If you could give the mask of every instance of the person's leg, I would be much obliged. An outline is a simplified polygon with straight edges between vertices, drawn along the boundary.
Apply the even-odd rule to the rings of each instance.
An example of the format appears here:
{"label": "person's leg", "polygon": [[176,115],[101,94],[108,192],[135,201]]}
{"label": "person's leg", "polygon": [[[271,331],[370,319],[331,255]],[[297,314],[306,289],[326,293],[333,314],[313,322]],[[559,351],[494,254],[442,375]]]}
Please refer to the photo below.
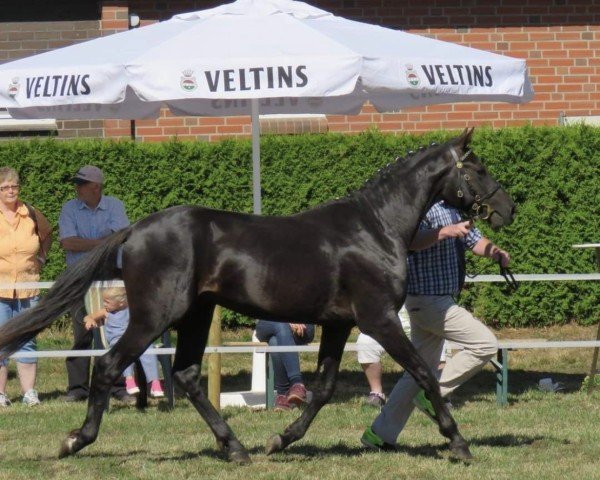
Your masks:
{"label": "person's leg", "polygon": [[465,309],[453,303],[448,309],[444,325],[444,337],[463,348],[447,359],[439,381],[442,396],[446,396],[484,367],[487,362],[497,354],[498,342],[494,334],[481,322]]}
{"label": "person's leg", "polygon": [[144,371],[147,383],[150,383],[159,379],[157,356],[154,355],[144,354],[140,358],[140,362]]}
{"label": "person's leg", "polygon": [[[7,322],[12,317],[12,313],[11,300],[7,299],[0,299],[0,326]],[[6,387],[8,379],[8,360],[0,361],[0,394],[6,394]]]}
{"label": "person's leg", "polygon": [[[290,386],[297,384],[303,384],[303,380],[300,368],[299,356],[298,352],[281,352],[281,360],[285,370],[287,379]],[[283,346],[292,346],[297,345],[296,340],[288,323],[277,323],[275,337],[277,340],[277,344]]]}
{"label": "person's leg", "polygon": [[[419,353],[433,372],[438,364],[443,343],[443,339],[436,331],[443,331],[444,307],[436,304],[430,305],[430,297],[423,299],[419,296],[409,296],[405,302],[410,316],[411,324],[411,340]],[[404,427],[414,408],[413,399],[420,389],[411,375],[403,374],[392,390],[387,402],[380,414],[372,424],[372,431],[385,442],[391,445],[395,444],[398,436]]]}
{"label": "person's leg", "polygon": [[8,379],[8,365],[6,364],[0,364],[0,393],[5,394],[6,391],[6,387]]}
{"label": "person's leg", "polygon": [[[278,395],[285,395],[290,386],[290,384],[286,368],[284,364],[283,353],[278,352],[274,352],[269,355],[273,364],[275,389]],[[285,345],[278,342],[279,323],[269,321],[259,320],[256,325],[256,335],[259,340],[263,342],[266,342],[271,346]],[[285,326],[289,329],[288,324],[280,324]],[[290,345],[294,345],[293,340],[291,341]]]}
{"label": "person's leg", "polygon": [[383,347],[375,340],[370,336],[360,333],[356,342],[358,346],[369,348],[366,350],[361,349],[357,353],[357,359],[363,370],[368,382],[370,390],[369,395],[366,397],[365,402],[376,407],[381,407],[385,403],[386,398],[383,392],[381,356],[384,351]]}
{"label": "person's leg", "polygon": [[33,389],[34,389],[35,385],[37,369],[37,363],[32,363],[16,362],[17,366],[17,370],[20,382],[21,388],[22,393],[24,394]]}
{"label": "person's leg", "polygon": [[383,394],[382,379],[382,366],[380,362],[373,363],[361,363],[361,366],[366,377],[370,388],[370,394]]}
{"label": "person's leg", "polygon": [[[119,400],[123,400],[130,401],[131,395],[136,395],[140,391],[135,379],[134,364],[131,364],[126,367],[121,376],[111,388],[111,393],[113,397]],[[119,340],[125,331],[126,325],[107,323],[104,328],[105,335],[109,348],[112,348]],[[125,380],[123,386],[123,379]]]}
{"label": "person's leg", "polygon": [[[66,365],[68,377],[67,400],[83,400],[87,398],[89,393],[89,381],[90,357],[68,357],[66,360]],[[87,350],[92,347],[93,333],[85,329],[83,321],[86,312],[83,302],[70,310],[74,340],[72,350]]]}
{"label": "person's leg", "polygon": [[[28,357],[26,358],[21,358],[16,361],[18,375],[23,396],[23,402],[31,406],[36,405],[40,403],[35,388],[37,369],[37,357]],[[14,316],[25,310],[33,307],[37,304],[38,300],[37,296],[32,298],[22,299],[14,299],[12,314]],[[35,339],[31,339],[22,346],[19,350],[20,353],[35,352],[37,349]]]}

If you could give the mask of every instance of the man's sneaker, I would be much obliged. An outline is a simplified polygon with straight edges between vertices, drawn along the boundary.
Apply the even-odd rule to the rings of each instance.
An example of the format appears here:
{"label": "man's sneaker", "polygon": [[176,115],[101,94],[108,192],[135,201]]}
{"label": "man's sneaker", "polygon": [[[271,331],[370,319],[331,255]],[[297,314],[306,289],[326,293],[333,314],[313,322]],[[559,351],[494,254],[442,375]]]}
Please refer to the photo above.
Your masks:
{"label": "man's sneaker", "polygon": [[153,380],[150,384],[150,397],[153,398],[163,398],[165,395],[160,382],[157,378],[157,380]]}
{"label": "man's sneaker", "polygon": [[134,395],[139,394],[140,390],[135,381],[134,377],[127,376],[125,380],[125,387],[128,395]]}
{"label": "man's sneaker", "polygon": [[292,407],[288,401],[287,397],[286,395],[278,394],[275,399],[273,410],[276,411],[288,411],[292,409]]}
{"label": "man's sneaker", "polygon": [[290,388],[287,392],[287,402],[292,406],[300,406],[308,402],[308,393],[303,383],[296,383],[290,387]]}
{"label": "man's sneaker", "polygon": [[361,438],[361,443],[366,447],[373,450],[392,451],[396,451],[396,447],[394,445],[387,443],[382,439],[375,433],[373,431],[371,427],[367,427],[363,434]]}
{"label": "man's sneaker", "polygon": [[435,411],[431,402],[427,399],[425,395],[424,390],[419,390],[419,391],[413,400],[414,405],[431,419],[435,422],[437,422]]}
{"label": "man's sneaker", "polygon": [[366,405],[377,408],[382,408],[386,402],[386,398],[385,394],[377,392],[370,392],[370,394],[364,399],[363,403]]}
{"label": "man's sneaker", "polygon": [[24,395],[22,400],[23,404],[24,404],[30,407],[33,406],[38,405],[41,403],[38,397],[38,394],[36,390],[32,389],[29,389]]}
{"label": "man's sneaker", "polygon": [[0,393],[0,407],[8,407],[11,405],[11,401],[8,398],[4,393]]}

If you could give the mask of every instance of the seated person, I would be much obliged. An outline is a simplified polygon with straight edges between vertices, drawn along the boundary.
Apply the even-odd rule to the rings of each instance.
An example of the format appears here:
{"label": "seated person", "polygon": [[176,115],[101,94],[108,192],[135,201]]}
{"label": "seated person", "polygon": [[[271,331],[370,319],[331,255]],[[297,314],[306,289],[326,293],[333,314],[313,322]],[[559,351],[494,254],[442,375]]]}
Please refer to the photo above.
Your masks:
{"label": "seated person", "polygon": [[[277,393],[274,407],[274,411],[285,411],[308,402],[308,393],[303,382],[299,361],[299,356],[297,352],[275,352],[270,354],[273,363],[275,388]],[[309,343],[313,340],[315,331],[314,325],[302,324],[284,323],[262,320],[258,320],[256,327],[256,335],[259,340],[267,343],[271,346],[283,346],[304,345]]]}
{"label": "seated person", "polygon": [[[106,337],[111,348],[121,337],[125,331],[129,322],[129,311],[124,287],[110,287],[104,289],[102,293],[104,308],[85,316],[84,320],[86,331],[104,325]],[[149,387],[150,397],[155,398],[165,397],[158,375],[158,363],[155,355],[150,355],[142,354],[140,359]],[[124,372],[126,390],[129,395],[138,394],[140,390],[136,383],[134,376],[133,365],[129,365]]]}

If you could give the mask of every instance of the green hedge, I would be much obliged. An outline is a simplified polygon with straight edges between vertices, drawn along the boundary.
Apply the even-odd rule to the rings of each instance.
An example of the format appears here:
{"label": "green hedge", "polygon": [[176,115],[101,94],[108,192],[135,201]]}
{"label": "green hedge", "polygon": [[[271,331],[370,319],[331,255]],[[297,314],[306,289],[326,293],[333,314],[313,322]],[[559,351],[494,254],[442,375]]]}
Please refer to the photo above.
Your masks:
{"label": "green hedge", "polygon": [[[171,142],[156,144],[138,144],[130,142],[43,140],[0,143],[0,165],[11,165],[21,173],[23,187],[22,198],[38,206],[56,226],[61,205],[75,194],[68,180],[81,165],[94,164],[103,168],[106,178],[106,193],[122,198],[132,222],[171,205],[194,204],[246,212],[252,212],[251,146],[249,141],[229,140],[217,143]],[[600,130],[587,127],[534,128],[526,127],[499,130],[477,129],[472,147],[517,202],[518,214],[515,223],[500,232],[490,232],[483,226],[484,232],[497,243],[511,252],[513,273],[576,273],[595,272],[593,252],[572,249],[571,244],[600,241]],[[291,214],[344,194],[358,187],[378,169],[410,149],[454,136],[458,132],[435,132],[422,136],[394,136],[371,131],[355,136],[342,135],[264,136],[261,141],[263,208],[265,214]],[[490,324],[497,326],[540,326],[574,321],[583,324],[597,323],[600,317],[598,302],[600,287],[597,282],[524,282],[517,293],[510,295],[498,284],[467,285],[461,300]],[[43,279],[54,279],[64,269],[64,254],[55,244]],[[470,272],[497,273],[496,268],[484,259],[469,260]],[[229,325],[244,324],[249,320],[227,312],[226,320]]]}

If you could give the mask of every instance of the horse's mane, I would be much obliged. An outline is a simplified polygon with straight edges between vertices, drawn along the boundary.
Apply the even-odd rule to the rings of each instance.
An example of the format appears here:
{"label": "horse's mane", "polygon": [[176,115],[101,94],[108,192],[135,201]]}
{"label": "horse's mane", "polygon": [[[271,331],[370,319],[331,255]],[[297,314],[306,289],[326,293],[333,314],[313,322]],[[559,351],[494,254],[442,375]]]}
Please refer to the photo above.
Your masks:
{"label": "horse's mane", "polygon": [[397,185],[403,175],[409,170],[419,163],[427,163],[432,159],[438,157],[441,152],[449,148],[455,144],[457,138],[453,138],[441,144],[434,142],[427,146],[421,146],[416,151],[410,150],[403,156],[398,156],[394,160],[378,170],[373,176],[366,180],[362,186],[357,189],[350,190],[344,197],[339,197],[323,203],[316,207],[317,208],[341,202],[359,202],[366,196],[387,190],[388,185]]}

